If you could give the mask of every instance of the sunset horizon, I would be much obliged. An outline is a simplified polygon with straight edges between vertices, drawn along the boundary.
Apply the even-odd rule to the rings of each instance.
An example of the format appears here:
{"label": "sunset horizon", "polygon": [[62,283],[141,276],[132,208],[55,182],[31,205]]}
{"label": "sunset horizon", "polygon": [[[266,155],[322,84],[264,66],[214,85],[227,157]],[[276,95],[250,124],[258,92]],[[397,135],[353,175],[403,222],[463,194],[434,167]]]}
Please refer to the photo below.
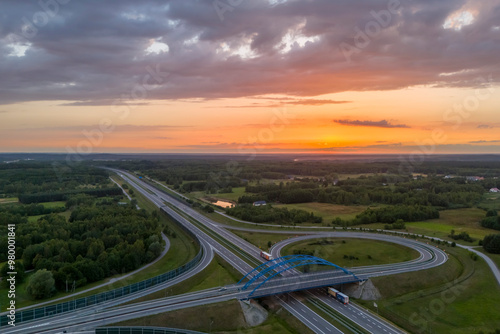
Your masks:
{"label": "sunset horizon", "polygon": [[[2,29],[0,108],[0,152],[119,153],[244,153],[250,150],[260,153],[355,154],[410,154],[419,151],[425,154],[500,154],[498,106],[500,102],[500,74],[497,62],[500,28],[494,21],[498,1],[447,1],[440,4],[391,0],[353,5],[342,2],[317,2],[306,7],[301,1],[210,2],[194,5],[174,2],[154,7],[154,1],[139,5],[128,1],[113,5],[107,3],[96,6],[74,3],[55,2],[50,6],[3,2],[5,17]],[[92,17],[92,24],[87,24],[84,17]],[[424,21],[421,17],[432,12]]]}

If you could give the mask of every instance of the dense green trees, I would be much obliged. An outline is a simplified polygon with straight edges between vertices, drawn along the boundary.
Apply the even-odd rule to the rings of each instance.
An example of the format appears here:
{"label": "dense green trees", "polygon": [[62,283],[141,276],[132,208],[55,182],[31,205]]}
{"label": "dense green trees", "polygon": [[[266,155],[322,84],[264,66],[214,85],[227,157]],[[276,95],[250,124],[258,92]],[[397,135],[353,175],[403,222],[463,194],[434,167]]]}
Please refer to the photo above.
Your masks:
{"label": "dense green trees", "polygon": [[0,205],[0,212],[7,212],[16,215],[27,216],[46,215],[46,214],[62,212],[66,210],[65,206],[55,207],[46,207],[41,204],[20,205],[14,204],[16,205]]}
{"label": "dense green trees", "polygon": [[382,223],[391,224],[395,223],[399,220],[406,222],[422,221],[422,220],[439,218],[439,211],[432,207],[416,205],[397,205],[374,210],[369,208],[360,214],[353,220],[352,224],[361,224]]}
{"label": "dense green trees", "polygon": [[18,236],[17,245],[19,249],[18,253],[22,258],[27,269],[47,269],[53,271],[57,289],[65,286],[67,279],[71,282],[76,281],[76,286],[100,280],[111,275],[136,269],[143,264],[149,262],[160,254],[162,249],[158,217],[153,217],[144,210],[137,210],[131,206],[121,206],[114,203],[108,205],[90,206],[81,206],[74,209],[68,221],[62,216],[53,214],[42,217],[37,222],[20,224],[17,228]]}
{"label": "dense green trees", "polygon": [[30,278],[26,287],[26,292],[34,299],[42,299],[50,297],[55,291],[55,281],[52,272],[45,269],[42,269],[35,272]]}
{"label": "dense green trees", "polygon": [[0,164],[0,193],[9,196],[18,196],[22,194],[48,193],[87,187],[89,189],[109,183],[108,174],[107,170],[86,166],[82,164],[75,164],[71,166],[48,162],[41,162],[31,161],[13,164]]}
{"label": "dense green trees", "polygon": [[286,208],[275,208],[270,205],[256,207],[247,204],[243,204],[235,207],[226,209],[227,213],[240,219],[253,222],[260,223],[287,224],[298,224],[306,222],[311,223],[318,224],[322,222],[322,217],[315,216],[314,214],[301,210],[293,209],[289,210]]}
{"label": "dense green trees", "polygon": [[498,216],[498,214],[496,210],[488,210],[485,218],[481,220],[481,226],[497,230],[500,230],[500,216]]}
{"label": "dense green trees", "polygon": [[9,264],[6,262],[2,267],[0,270],[0,277],[2,277],[2,284],[4,287],[8,287],[9,283],[6,279],[8,277],[7,273],[10,272],[16,272],[15,279],[16,285],[20,284],[24,281],[25,277],[25,269],[23,265],[20,261],[15,261],[15,268],[16,269],[12,270],[9,268]]}
{"label": "dense green trees", "polygon": [[469,242],[473,242],[474,240],[466,231],[456,234],[454,230],[451,230],[449,237],[454,240],[463,240]]}
{"label": "dense green trees", "polygon": [[[452,208],[469,207],[480,201],[485,188],[477,184],[464,184],[461,179],[447,180],[440,178],[432,178],[428,180],[408,180],[404,182],[399,182],[392,187],[388,187],[389,177],[381,175],[380,176],[362,177],[340,181],[334,186],[322,178],[313,183],[309,180],[305,182],[289,182],[283,185],[270,184],[247,186],[246,191],[247,195],[240,196],[238,203],[251,203],[257,200],[265,200],[271,202],[278,202],[286,204],[293,203],[319,202],[346,205],[354,205],[358,204],[365,205],[376,203],[392,205],[406,205],[411,206],[415,205],[430,206],[445,208]],[[325,188],[325,184],[330,185]]]}
{"label": "dense green trees", "polygon": [[483,243],[483,247],[487,252],[495,254],[500,254],[500,234],[490,234],[492,235],[487,235],[483,240],[482,245]]}
{"label": "dense green trees", "polygon": [[[28,194],[19,194],[19,201],[25,204],[45,202],[60,201],[64,201],[68,199],[71,195],[80,194],[85,194],[97,197],[114,196],[122,194],[122,190],[118,187],[114,186],[109,188],[89,189],[79,189],[64,191],[51,192]],[[128,190],[132,192],[132,189]]]}

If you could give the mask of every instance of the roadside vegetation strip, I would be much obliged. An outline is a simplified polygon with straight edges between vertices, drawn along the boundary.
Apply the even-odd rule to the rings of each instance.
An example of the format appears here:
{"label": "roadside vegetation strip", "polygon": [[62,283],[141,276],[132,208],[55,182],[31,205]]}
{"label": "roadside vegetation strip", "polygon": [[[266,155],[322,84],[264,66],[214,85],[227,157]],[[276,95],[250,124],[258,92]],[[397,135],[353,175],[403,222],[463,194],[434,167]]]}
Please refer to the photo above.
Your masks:
{"label": "roadside vegetation strip", "polygon": [[[170,271],[161,275],[136,283],[120,288],[87,297],[84,297],[74,300],[40,308],[26,310],[16,313],[16,323],[33,320],[58,314],[74,311],[78,309],[102,303],[111,300],[132,294],[133,293],[144,290],[172,279],[188,271],[198,264],[202,257],[202,251],[201,249],[197,256],[189,262],[181,267]],[[0,319],[0,327],[7,326],[9,319],[5,314]]]}
{"label": "roadside vegetation strip", "polygon": [[346,317],[338,313],[334,310],[326,305],[318,299],[312,298],[308,298],[305,304],[309,307],[315,312],[333,325],[338,328],[342,331],[347,330],[352,333],[359,334],[369,334],[369,332],[363,329],[358,325]]}

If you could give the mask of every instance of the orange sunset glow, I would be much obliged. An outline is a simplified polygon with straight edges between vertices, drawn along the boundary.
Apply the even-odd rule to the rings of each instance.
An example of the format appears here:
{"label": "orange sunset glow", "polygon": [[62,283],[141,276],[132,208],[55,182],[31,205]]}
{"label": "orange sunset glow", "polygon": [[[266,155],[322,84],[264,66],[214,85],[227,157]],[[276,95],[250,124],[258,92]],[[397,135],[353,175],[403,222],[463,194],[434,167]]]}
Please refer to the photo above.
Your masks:
{"label": "orange sunset glow", "polygon": [[[275,1],[259,0],[223,7],[207,2],[181,1],[107,2],[97,5],[75,2],[60,5],[49,13],[35,2],[21,5],[16,0],[1,3],[0,43],[0,152],[77,152],[81,154],[106,152],[157,153],[346,153],[395,154],[422,151],[426,153],[500,153],[500,85],[498,59],[500,52],[499,1],[446,1],[436,4],[425,1],[362,1],[355,5],[347,1]],[[43,13],[48,20],[36,20],[36,13]]]}

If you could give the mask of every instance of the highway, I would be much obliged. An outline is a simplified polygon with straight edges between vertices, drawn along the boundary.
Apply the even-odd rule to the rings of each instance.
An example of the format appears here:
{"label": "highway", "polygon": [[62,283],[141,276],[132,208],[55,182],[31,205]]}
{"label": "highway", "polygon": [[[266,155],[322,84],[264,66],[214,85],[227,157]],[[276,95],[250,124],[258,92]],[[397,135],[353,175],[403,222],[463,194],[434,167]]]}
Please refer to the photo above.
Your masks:
{"label": "highway", "polygon": [[[142,181],[140,185],[147,189],[166,202],[173,204],[180,210],[186,213],[228,240],[263,263],[263,261],[260,257],[260,249],[228,231],[223,224],[216,223],[193,209],[189,206],[165,194],[154,187]],[[373,271],[369,272],[370,268],[363,268],[363,273],[373,276],[380,275],[387,275],[402,272],[425,269],[442,264],[447,260],[446,254],[440,250],[435,248],[439,255],[433,260],[429,252],[427,252],[428,257],[422,257],[418,260],[409,263],[390,265],[399,267],[397,269],[377,266]],[[362,236],[364,238],[381,238],[385,240],[394,241],[407,246],[416,248],[422,254],[420,249],[433,248],[423,243],[415,242],[414,240],[376,234],[358,233],[356,237]],[[128,181],[138,180],[134,176],[129,173],[121,171],[116,171],[124,177],[128,177]],[[307,307],[303,304],[300,305],[289,303],[289,306],[300,309],[295,310],[300,314],[301,310]],[[371,314],[359,308],[358,313],[362,312],[362,319],[369,319]],[[386,333],[386,331],[375,328],[368,332],[375,333]],[[394,333],[401,333],[401,331],[392,325],[385,325],[391,327]],[[317,331],[302,319],[300,320],[310,327],[313,331]],[[370,328],[371,324],[367,322],[364,327]],[[315,232],[317,238],[319,233],[323,236],[323,232]],[[256,232],[256,230],[249,228],[248,231]],[[298,232],[288,231],[292,234],[296,234]],[[320,318],[316,313],[315,318]],[[237,228],[241,231],[245,228]],[[313,318],[311,313],[309,319]],[[242,274],[248,272],[251,268]],[[267,229],[263,231],[269,232]]]}
{"label": "highway", "polygon": [[[102,304],[74,313],[63,314],[53,317],[18,325],[14,328],[6,328],[4,333],[56,333],[62,329],[85,330],[127,319],[188,307],[213,303],[235,298],[241,299],[248,295],[248,291],[235,291],[234,286],[230,286],[222,292],[216,289],[140,303],[104,310],[118,303]],[[260,249],[231,233],[222,225],[214,222],[191,208],[127,172],[115,170],[119,175],[155,204],[181,223],[199,238],[203,248],[208,250],[203,262],[211,260],[211,251],[214,250],[239,271],[244,274],[252,270],[253,266],[244,261],[187,219],[192,217],[217,234],[222,236],[248,254],[254,262],[264,262],[260,257]],[[419,251],[420,257],[415,260],[393,265],[358,268],[353,268],[361,275],[366,276],[387,275],[400,272],[423,269],[438,265],[446,261],[446,254],[432,246],[416,242],[414,240],[376,234],[346,232],[355,237],[375,238],[382,237],[415,248]],[[320,289],[309,293],[324,303],[334,308],[354,321],[371,333],[402,333],[401,330],[364,310],[352,304],[347,307],[321,293]],[[297,299],[293,293],[276,297],[281,305],[316,333],[342,333],[340,331]],[[297,290],[297,281],[287,282],[286,277],[264,285],[259,290],[260,294],[273,294],[277,291]],[[289,242],[296,242],[299,238],[293,238],[289,241],[276,244],[273,248],[273,254],[279,254],[279,250]],[[314,238],[323,237],[325,233],[314,232],[301,238]],[[328,277],[321,278],[322,273],[315,273],[316,277],[310,276],[314,282],[324,279],[326,286]],[[345,232],[329,232],[329,235],[349,237]],[[130,300],[148,294],[145,292],[130,296]],[[179,212],[164,204],[170,202]],[[199,272],[204,266],[199,266],[195,272]],[[305,284],[306,277],[299,284]],[[255,229],[247,229],[255,233]],[[298,232],[287,231],[294,234]]]}

